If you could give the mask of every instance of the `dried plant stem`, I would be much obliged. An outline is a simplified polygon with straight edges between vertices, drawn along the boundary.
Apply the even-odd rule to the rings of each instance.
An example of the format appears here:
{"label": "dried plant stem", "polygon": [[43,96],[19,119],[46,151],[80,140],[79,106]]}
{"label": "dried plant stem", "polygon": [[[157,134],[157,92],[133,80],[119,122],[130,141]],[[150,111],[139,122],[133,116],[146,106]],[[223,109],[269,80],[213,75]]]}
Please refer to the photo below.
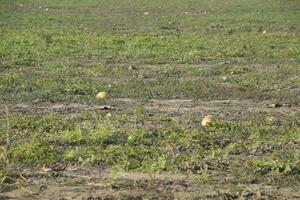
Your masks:
{"label": "dried plant stem", "polygon": [[11,141],[11,130],[9,116],[9,109],[7,105],[5,105],[5,109],[6,123],[6,141],[5,152],[6,156],[5,154],[7,164],[9,164],[9,159],[7,157],[8,151],[10,147]]}

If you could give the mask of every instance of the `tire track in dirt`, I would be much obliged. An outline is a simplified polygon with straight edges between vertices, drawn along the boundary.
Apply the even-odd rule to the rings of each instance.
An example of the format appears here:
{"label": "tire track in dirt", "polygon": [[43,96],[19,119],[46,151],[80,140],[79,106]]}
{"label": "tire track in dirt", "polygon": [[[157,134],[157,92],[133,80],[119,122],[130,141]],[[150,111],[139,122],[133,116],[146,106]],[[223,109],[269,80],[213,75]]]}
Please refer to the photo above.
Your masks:
{"label": "tire track in dirt", "polygon": [[[248,119],[271,116],[278,117],[292,117],[292,115],[296,115],[300,113],[300,108],[299,104],[275,108],[267,107],[274,102],[267,101],[257,102],[246,100],[224,100],[204,101],[188,99],[155,100],[145,100],[125,98],[121,98],[119,99],[112,99],[105,101],[105,104],[101,105],[94,105],[75,103],[66,103],[62,102],[58,103],[45,102],[35,103],[26,103],[11,105],[9,106],[11,114],[17,114],[34,115],[38,116],[48,114],[60,114],[64,115],[71,114],[79,114],[82,112],[89,112],[104,113],[108,112],[115,113],[129,113],[137,108],[142,107],[152,113],[165,113],[172,116],[193,115],[193,114],[203,116],[201,115],[212,114],[224,119],[240,119],[238,120]],[[0,113],[4,115],[4,108],[0,108]]]}
{"label": "tire track in dirt", "polygon": [[[151,199],[158,199],[158,197],[165,199],[218,199],[228,197],[233,197],[229,199],[235,199],[239,197],[246,199],[270,199],[275,196],[280,197],[280,196],[291,199],[296,199],[300,197],[300,192],[294,187],[280,187],[280,193],[278,186],[255,184],[251,184],[236,186],[229,184],[225,184],[224,176],[219,182],[211,184],[195,184],[193,176],[188,176],[184,174],[169,174],[163,173],[155,174],[136,172],[115,172],[110,169],[104,169],[93,167],[75,167],[59,172],[60,176],[57,175],[58,172],[45,172],[41,170],[34,171],[29,170],[24,175],[27,183],[26,186],[10,191],[3,191],[4,198],[11,199],[118,199],[123,196],[126,199],[144,199],[145,197]],[[242,192],[233,191],[232,188],[239,188]]]}

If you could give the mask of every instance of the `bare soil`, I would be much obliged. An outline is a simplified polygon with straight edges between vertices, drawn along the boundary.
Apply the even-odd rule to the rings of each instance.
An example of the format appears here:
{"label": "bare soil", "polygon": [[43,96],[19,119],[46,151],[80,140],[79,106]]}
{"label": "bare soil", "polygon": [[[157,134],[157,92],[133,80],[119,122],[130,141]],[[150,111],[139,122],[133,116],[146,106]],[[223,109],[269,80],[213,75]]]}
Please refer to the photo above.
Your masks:
{"label": "bare soil", "polygon": [[[114,172],[110,169],[104,169],[93,167],[73,167],[75,166],[62,169],[52,169],[46,172],[44,168],[37,169],[34,171],[31,169],[23,169],[22,173],[24,177],[24,184],[20,188],[13,190],[4,190],[0,199],[275,199],[300,199],[300,191],[295,187],[281,187],[269,185],[252,184],[242,185],[234,185],[227,183],[225,176],[221,177],[219,181],[213,184],[195,184],[193,177],[181,174],[150,174],[127,172]],[[234,191],[233,188],[239,188],[239,191]]]}
{"label": "bare soil", "polygon": [[[165,113],[172,116],[177,115],[179,116],[184,115],[197,115],[200,117],[204,115],[211,114],[215,115],[219,120],[240,120],[240,121],[253,119],[260,120],[272,116],[279,120],[282,116],[287,117],[291,117],[290,113],[297,113],[300,109],[300,104],[296,103],[292,104],[284,104],[274,108],[274,104],[278,102],[268,101],[255,102],[250,100],[224,100],[204,101],[188,99],[157,100],[144,100],[125,98],[115,99],[108,100],[101,105],[93,105],[74,103],[54,102],[41,102],[25,104],[25,103],[13,105],[9,106],[11,114],[22,114],[40,116],[38,115],[55,114],[77,114],[86,111],[120,113],[124,113],[129,112],[138,107],[142,107],[153,113]],[[4,110],[0,108],[0,113],[4,114]]]}

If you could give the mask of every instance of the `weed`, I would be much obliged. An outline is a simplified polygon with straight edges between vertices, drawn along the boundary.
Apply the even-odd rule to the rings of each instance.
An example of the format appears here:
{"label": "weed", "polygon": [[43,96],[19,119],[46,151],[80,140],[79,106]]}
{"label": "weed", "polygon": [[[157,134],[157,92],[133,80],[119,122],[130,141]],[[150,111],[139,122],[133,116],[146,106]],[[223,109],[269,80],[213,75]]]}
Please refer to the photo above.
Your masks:
{"label": "weed", "polygon": [[17,161],[21,163],[28,164],[44,164],[52,163],[59,160],[59,154],[58,152],[53,146],[46,144],[40,142],[35,140],[31,140],[14,148],[10,148],[9,155],[13,162]]}

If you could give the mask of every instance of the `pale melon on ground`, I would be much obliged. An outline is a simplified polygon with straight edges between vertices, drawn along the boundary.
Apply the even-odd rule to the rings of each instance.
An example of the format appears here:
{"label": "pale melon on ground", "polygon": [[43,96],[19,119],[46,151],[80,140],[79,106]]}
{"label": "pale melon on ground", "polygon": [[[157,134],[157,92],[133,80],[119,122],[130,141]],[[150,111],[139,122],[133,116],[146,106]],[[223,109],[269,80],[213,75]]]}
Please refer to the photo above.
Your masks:
{"label": "pale melon on ground", "polygon": [[214,120],[212,115],[209,115],[205,116],[202,120],[201,125],[204,126],[208,126],[209,124],[213,123]]}
{"label": "pale melon on ground", "polygon": [[97,99],[106,99],[110,96],[109,95],[107,92],[103,91],[101,92],[99,92],[96,96]]}

